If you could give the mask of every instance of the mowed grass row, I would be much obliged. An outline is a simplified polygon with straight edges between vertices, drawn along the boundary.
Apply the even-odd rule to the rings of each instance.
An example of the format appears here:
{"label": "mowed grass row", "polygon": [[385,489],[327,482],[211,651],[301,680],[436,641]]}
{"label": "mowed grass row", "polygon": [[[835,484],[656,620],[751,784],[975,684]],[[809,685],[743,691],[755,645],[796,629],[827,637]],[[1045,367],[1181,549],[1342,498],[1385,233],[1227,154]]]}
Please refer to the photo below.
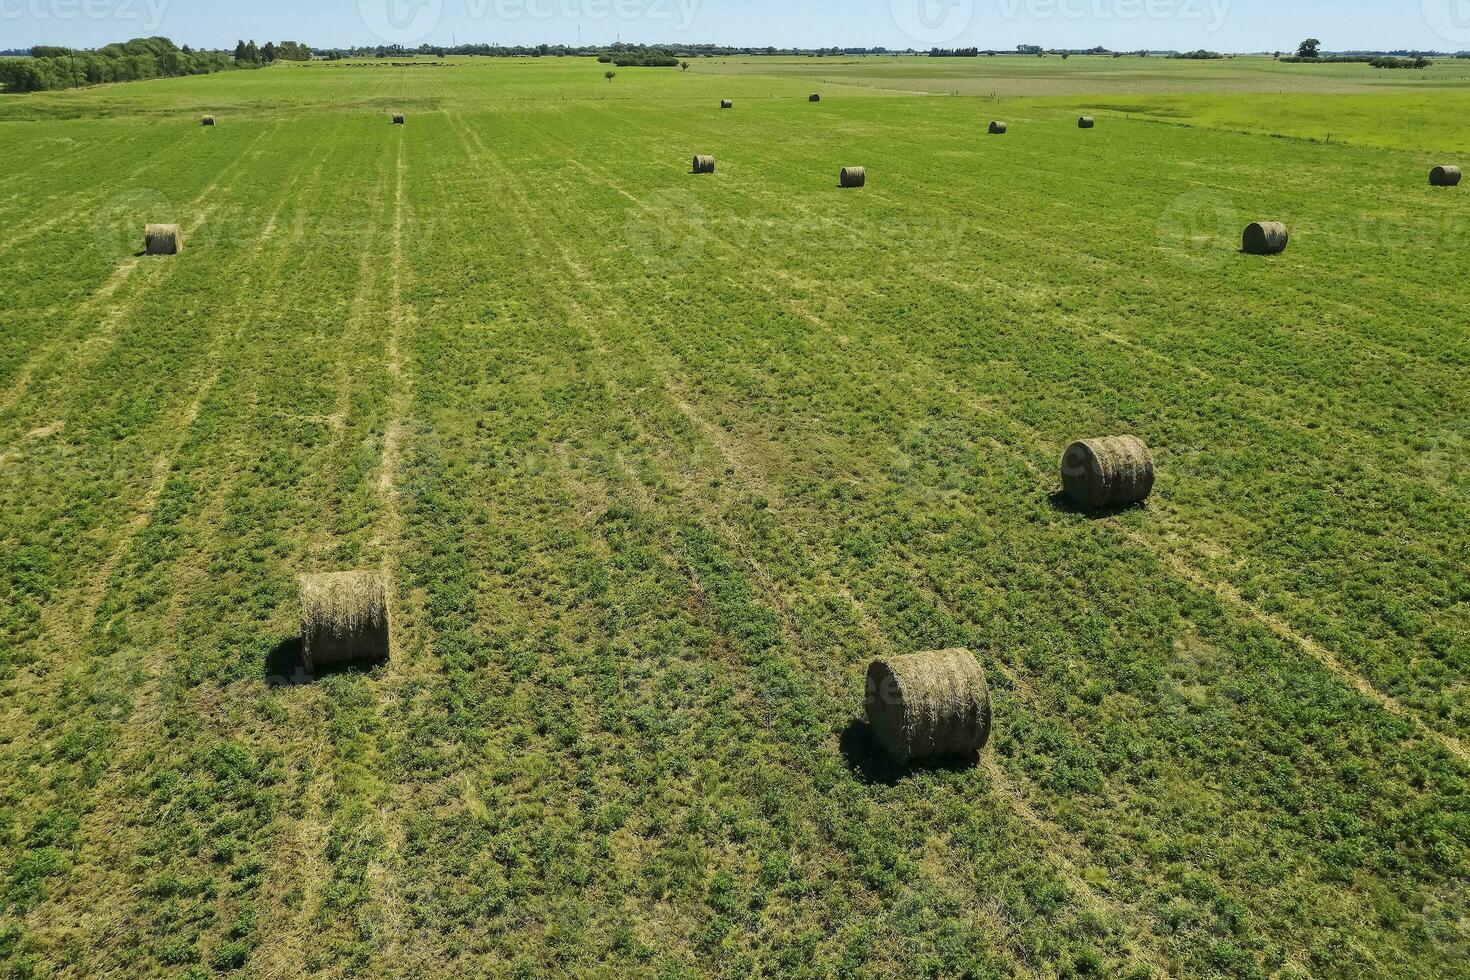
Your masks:
{"label": "mowed grass row", "polygon": [[[355,972],[578,969],[775,971],[1064,972],[1444,971],[1463,939],[1464,769],[1430,738],[1367,703],[1296,648],[1165,561],[1272,587],[1298,569],[1264,506],[1287,478],[1296,504],[1335,472],[1334,444],[1304,427],[1365,419],[1349,447],[1373,463],[1353,492],[1411,487],[1400,560],[1376,562],[1387,592],[1420,595],[1414,564],[1439,577],[1464,506],[1423,480],[1392,481],[1404,417],[1454,420],[1453,345],[1389,318],[1386,300],[1263,356],[1210,307],[1185,318],[1177,300],[1203,274],[1227,297],[1312,251],[1301,238],[1281,263],[1147,263],[1148,236],[1098,240],[1107,180],[1002,183],[1072,145],[1062,117],[1035,156],[992,161],[990,143],[965,152],[961,117],[929,139],[876,105],[816,133],[807,106],[763,115],[572,108],[412,116],[406,129],[342,119],[305,142],[282,130],[262,145],[281,172],[239,202],[308,230],[271,248],[228,243],[179,258],[239,290],[210,330],[190,334],[169,265],[146,308],[176,318],[118,334],[119,368],[83,373],[18,414],[85,420],[96,386],[145,389],[171,371],[198,383],[161,409],[194,425],[172,433],[111,414],[82,449],[166,461],[164,480],[113,498],[106,479],[46,469],[40,441],[0,477],[27,522],[10,534],[68,585],[59,590],[27,564],[6,569],[44,622],[72,623],[92,602],[73,582],[106,567],[95,650],[6,624],[12,650],[51,654],[16,669],[15,701],[64,712],[55,732],[11,746],[10,958],[44,967]],[[995,764],[894,779],[855,727],[863,665],[876,653],[952,643],[980,650],[1001,698]],[[400,656],[383,672],[270,688],[292,665],[293,575],[384,559],[397,571]],[[1050,506],[1057,454],[1073,435],[1132,426],[1158,445],[1167,483],[1153,509],[1094,525]],[[1325,341],[1362,335],[1415,382],[1379,411],[1313,358]],[[77,494],[93,495],[94,556],[44,532]],[[1365,644],[1377,620],[1332,615],[1358,670],[1389,671],[1395,651]],[[1292,583],[1303,609],[1278,610],[1328,642],[1302,612],[1357,572],[1313,552],[1322,582]],[[1162,127],[1138,127],[1152,154],[1250,156],[1239,137],[1180,147]],[[1200,336],[1203,378],[1154,367],[1148,352]],[[1360,547],[1382,536],[1352,505],[1308,497]],[[1325,405],[1250,380],[1250,366],[1318,384]],[[837,196],[836,167],[866,162],[875,194]],[[699,183],[681,173],[693,151],[715,149],[722,172]],[[1427,296],[1454,296],[1453,280],[1411,256]],[[408,406],[385,495],[383,448],[406,393]],[[1092,332],[1123,287],[1140,311]],[[1209,565],[1193,546],[1245,551],[1249,566]],[[1027,218],[1052,209],[1088,228],[1074,236]],[[116,513],[149,515],[136,536],[105,527]],[[1454,602],[1424,600],[1460,644]],[[1147,209],[1120,166],[1120,208]],[[354,232],[324,241],[310,230],[336,217]],[[1178,445],[1223,456],[1186,470]],[[1398,695],[1422,709],[1415,663]],[[984,223],[955,217],[993,194]],[[406,360],[402,382],[384,369],[395,345]],[[86,668],[62,685],[49,660]],[[1251,593],[1263,610],[1287,589]]]}

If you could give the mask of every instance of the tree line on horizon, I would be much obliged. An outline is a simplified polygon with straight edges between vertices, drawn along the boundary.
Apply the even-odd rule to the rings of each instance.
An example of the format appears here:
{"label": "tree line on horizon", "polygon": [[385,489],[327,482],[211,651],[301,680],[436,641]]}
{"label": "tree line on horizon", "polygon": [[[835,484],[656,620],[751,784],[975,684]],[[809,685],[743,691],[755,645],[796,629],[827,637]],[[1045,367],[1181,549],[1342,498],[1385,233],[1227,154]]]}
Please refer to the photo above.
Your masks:
{"label": "tree line on horizon", "polygon": [[180,48],[166,37],[136,38],[90,50],[77,50],[56,46],[35,46],[28,57],[0,61],[0,88],[7,92],[34,92],[185,75],[209,74],[238,67],[226,52],[193,50],[187,46]]}
{"label": "tree line on horizon", "polygon": [[59,46],[39,45],[28,50],[26,57],[0,59],[0,90],[11,93],[46,91],[151,79],[216,73],[222,71],[263,67],[277,60],[312,60],[312,48],[300,42],[267,43],[264,48],[257,47],[254,41],[240,43],[235,52],[193,49],[187,45],[180,47],[166,37],[139,38],[94,49],[78,50]]}

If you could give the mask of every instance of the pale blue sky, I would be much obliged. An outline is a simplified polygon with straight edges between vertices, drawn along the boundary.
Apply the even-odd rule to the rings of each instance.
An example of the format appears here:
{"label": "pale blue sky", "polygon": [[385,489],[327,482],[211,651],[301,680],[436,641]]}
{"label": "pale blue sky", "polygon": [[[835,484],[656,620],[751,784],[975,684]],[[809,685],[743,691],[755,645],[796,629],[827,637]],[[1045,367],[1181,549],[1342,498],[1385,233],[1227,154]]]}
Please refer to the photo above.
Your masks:
{"label": "pale blue sky", "polygon": [[1288,49],[1308,35],[1320,37],[1328,48],[1399,48],[1470,49],[1470,0],[0,0],[0,49],[47,43],[93,46],[138,35],[163,34],[194,46],[231,47],[237,38],[296,39],[320,46],[405,42],[577,43],[614,41],[706,41],[729,44],[930,47],[934,45],[1009,48],[1023,42],[1055,47],[1167,48],[1242,51]]}

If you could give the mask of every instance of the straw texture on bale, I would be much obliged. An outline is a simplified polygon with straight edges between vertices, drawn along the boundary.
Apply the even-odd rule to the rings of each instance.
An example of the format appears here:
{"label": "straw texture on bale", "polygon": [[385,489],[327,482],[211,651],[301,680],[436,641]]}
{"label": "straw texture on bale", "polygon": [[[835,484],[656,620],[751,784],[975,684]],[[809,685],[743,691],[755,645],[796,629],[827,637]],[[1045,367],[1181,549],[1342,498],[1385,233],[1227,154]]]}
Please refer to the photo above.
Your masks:
{"label": "straw texture on bale", "polygon": [[379,572],[358,571],[341,573],[302,576],[299,581],[301,604],[301,622],[304,662],[309,670],[345,663],[380,663],[389,659],[389,617],[386,580]]}
{"label": "straw texture on bale", "polygon": [[175,224],[148,224],[145,229],[145,254],[150,255],[175,255],[180,251],[182,243],[181,231],[179,226]]}
{"label": "straw texture on bale", "polygon": [[821,101],[821,95],[815,93],[809,96],[809,102],[813,103],[817,103]]}
{"label": "straw texture on bale", "polygon": [[733,100],[722,100],[720,106],[721,109],[733,109]]}
{"label": "straw texture on bale", "polygon": [[1248,226],[1243,237],[1243,251],[1252,255],[1275,255],[1283,253],[1289,244],[1289,233],[1286,225],[1280,222],[1255,222]]}
{"label": "straw texture on bale", "polygon": [[395,113],[392,117],[392,123],[396,125],[405,125],[405,116],[401,113]]}
{"label": "straw texture on bale", "polygon": [[844,188],[859,188],[864,186],[866,178],[865,167],[843,167],[840,173],[840,186]]}
{"label": "straw texture on bale", "polygon": [[1063,489],[1075,505],[1087,510],[1099,510],[1128,506],[1145,500],[1152,492],[1155,482],[1155,469],[1151,454],[1144,442],[1133,436],[1118,436],[1080,441],[1068,448],[1062,463]]}
{"label": "straw texture on bale", "polygon": [[992,121],[989,126],[989,134],[998,135],[1007,133],[1008,129],[1007,123],[999,121]]}
{"label": "straw texture on bale", "polygon": [[866,716],[878,741],[900,766],[917,759],[945,756],[970,756],[980,751],[989,740],[992,724],[990,695],[981,665],[969,650],[953,649],[877,660],[868,669],[865,702]]}
{"label": "straw texture on bale", "polygon": [[1431,171],[1430,180],[1431,185],[1449,187],[1458,185],[1462,178],[1461,168],[1457,166],[1437,166]]}
{"label": "straw texture on bale", "polygon": [[714,156],[708,155],[696,155],[693,159],[693,172],[697,174],[707,174],[714,173],[716,169],[716,160]]}
{"label": "straw texture on bale", "polygon": [[1079,128],[1086,129],[1091,129],[1095,127],[1095,121],[1094,117],[1088,116],[1083,116],[1079,118],[1078,124]]}
{"label": "straw texture on bale", "polygon": [[208,127],[212,127],[216,125],[215,117],[211,115],[206,115],[202,117],[202,126]]}

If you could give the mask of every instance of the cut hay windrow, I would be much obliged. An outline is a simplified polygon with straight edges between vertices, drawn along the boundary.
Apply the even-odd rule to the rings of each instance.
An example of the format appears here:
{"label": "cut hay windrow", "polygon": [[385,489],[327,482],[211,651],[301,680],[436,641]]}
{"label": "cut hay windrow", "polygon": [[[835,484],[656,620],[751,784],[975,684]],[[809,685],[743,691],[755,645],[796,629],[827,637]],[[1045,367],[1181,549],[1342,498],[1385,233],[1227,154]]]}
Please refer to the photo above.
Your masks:
{"label": "cut hay windrow", "polygon": [[182,246],[182,238],[180,226],[176,224],[150,224],[145,227],[145,253],[152,256],[173,255],[178,254]]}
{"label": "cut hay windrow", "polygon": [[865,186],[866,176],[865,167],[843,167],[840,172],[840,186],[844,188],[860,188]]}
{"label": "cut hay windrow", "polygon": [[1094,117],[1084,115],[1079,118],[1078,123],[1078,127],[1082,129],[1091,129],[1095,127],[1095,121]]}
{"label": "cut hay windrow", "polygon": [[1275,255],[1283,253],[1289,245],[1289,233],[1285,224],[1280,222],[1255,222],[1248,226],[1243,236],[1242,249],[1245,253],[1253,255]]}
{"label": "cut hay windrow", "polygon": [[211,115],[204,115],[201,121],[201,125],[205,127],[214,127],[216,124],[215,116]]}
{"label": "cut hay windrow", "polygon": [[301,631],[305,666],[312,671],[333,665],[357,663],[380,663],[389,660],[389,617],[387,584],[383,574],[367,571],[300,576],[299,582],[301,609]]}
{"label": "cut hay windrow", "polygon": [[992,121],[989,125],[989,133],[993,135],[1002,135],[1007,133],[1008,129],[1008,124],[1001,121]]}
{"label": "cut hay windrow", "polygon": [[694,174],[711,174],[716,172],[716,158],[711,155],[695,155],[693,159],[692,169]]}
{"label": "cut hay windrow", "polygon": [[1070,500],[1084,510],[1095,511],[1129,506],[1141,502],[1149,497],[1155,485],[1155,470],[1153,458],[1145,443],[1135,436],[1117,436],[1079,441],[1067,449],[1062,462],[1063,489]]}
{"label": "cut hay windrow", "polygon": [[1449,187],[1457,186],[1462,178],[1462,172],[1459,166],[1437,166],[1432,169],[1430,176],[1430,184],[1434,186]]}
{"label": "cut hay windrow", "polygon": [[948,756],[974,756],[988,743],[993,721],[989,691],[982,667],[969,650],[953,649],[876,660],[868,670],[864,708],[875,738],[901,766],[918,759]]}

